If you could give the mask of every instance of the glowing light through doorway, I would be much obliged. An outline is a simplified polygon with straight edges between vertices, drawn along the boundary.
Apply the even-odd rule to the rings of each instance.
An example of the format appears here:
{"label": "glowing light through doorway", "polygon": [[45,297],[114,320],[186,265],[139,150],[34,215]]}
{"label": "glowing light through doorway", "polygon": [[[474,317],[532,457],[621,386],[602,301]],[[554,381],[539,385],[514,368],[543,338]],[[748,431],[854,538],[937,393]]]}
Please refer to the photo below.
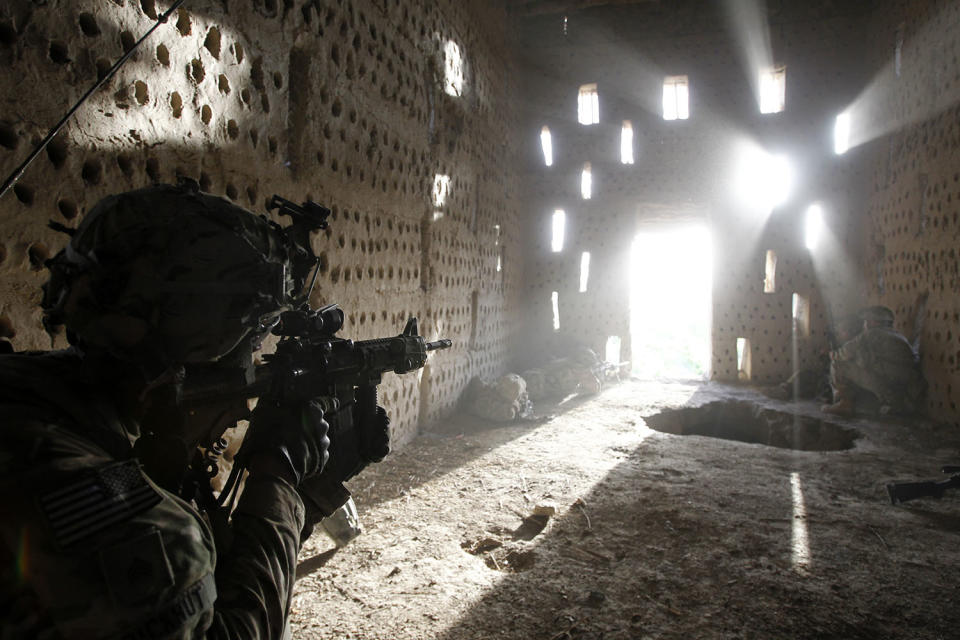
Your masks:
{"label": "glowing light through doorway", "polygon": [[702,379],[709,374],[711,346],[710,334],[711,320],[712,252],[710,233],[705,225],[656,229],[638,234],[632,245],[630,261],[631,359],[636,375],[646,378]]}

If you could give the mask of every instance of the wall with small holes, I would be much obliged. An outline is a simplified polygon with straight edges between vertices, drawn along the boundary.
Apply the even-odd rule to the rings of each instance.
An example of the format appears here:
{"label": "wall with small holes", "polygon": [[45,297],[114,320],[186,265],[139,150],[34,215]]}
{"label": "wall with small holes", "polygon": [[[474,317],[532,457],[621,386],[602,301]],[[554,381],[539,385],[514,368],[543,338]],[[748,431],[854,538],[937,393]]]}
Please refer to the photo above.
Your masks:
{"label": "wall with small holes", "polygon": [[[525,207],[529,213],[528,292],[530,344],[547,351],[563,342],[581,341],[601,354],[608,335],[622,336],[622,359],[630,359],[628,270],[630,245],[636,232],[697,220],[709,224],[713,245],[712,378],[729,381],[746,378],[737,359],[737,338],[749,340],[751,382],[762,384],[780,383],[795,369],[816,365],[827,345],[831,322],[865,303],[859,259],[862,243],[860,227],[869,168],[833,154],[833,119],[869,80],[870,69],[862,53],[871,3],[775,3],[768,15],[773,62],[786,65],[786,110],[779,114],[760,114],[754,88],[757,69],[749,60],[719,3],[679,2],[603,8],[531,19],[521,35],[526,95],[523,128]],[[789,198],[768,215],[748,209],[733,192],[739,147],[749,143],[790,158],[795,176]],[[668,75],[688,75],[690,86],[690,119],[667,121],[662,118],[662,83]],[[824,207],[827,239],[814,253],[804,243],[804,212],[815,201]],[[577,124],[577,88],[596,82],[599,95],[600,124]],[[557,207],[567,211],[567,240],[561,253],[550,252],[550,217]],[[635,164],[620,163],[620,133],[623,120],[632,122]],[[808,302],[809,332],[795,326],[792,300],[795,292]],[[592,253],[588,292],[578,292],[580,252]],[[764,293],[766,251],[777,253],[774,291]],[[554,163],[546,167],[538,138],[544,125],[552,134]],[[588,201],[580,197],[580,173],[584,162],[591,162],[593,193]],[[561,331],[552,331],[550,292],[559,292]],[[664,272],[638,275],[653,278],[666,277]]]}
{"label": "wall with small holes", "polygon": [[[398,334],[409,316],[416,316],[427,339],[451,338],[454,348],[432,355],[422,374],[386,375],[380,394],[393,419],[395,443],[410,439],[419,425],[447,414],[472,376],[501,374],[518,330],[521,265],[519,200],[512,132],[517,129],[516,74],[512,73],[510,36],[503,9],[496,3],[414,0],[245,0],[241,2],[187,2],[138,49],[120,72],[90,98],[0,203],[0,335],[20,350],[51,347],[40,323],[40,288],[46,277],[44,261],[64,246],[66,237],[45,227],[49,218],[74,227],[102,196],[184,176],[197,180],[203,189],[261,213],[274,193],[296,201],[312,199],[333,209],[330,228],[313,239],[322,263],[314,303],[339,302],[348,317],[341,335],[359,340]],[[0,7],[0,172],[9,173],[77,99],[143,34],[172,3],[152,0],[15,0]],[[458,96],[445,78],[447,40],[456,43],[462,55],[463,83]],[[436,174],[451,176],[442,205],[431,194]]]}
{"label": "wall with small holes", "polygon": [[928,384],[927,409],[930,414],[960,426],[960,223],[960,51],[960,7],[954,2],[919,1],[886,3],[870,22],[871,42],[876,43],[871,62],[875,71],[873,80],[851,110],[853,121],[853,141],[861,145],[850,151],[851,160],[870,168],[869,187],[862,225],[864,252],[863,275],[871,303],[886,305],[896,312],[898,330],[917,342],[924,374]]}

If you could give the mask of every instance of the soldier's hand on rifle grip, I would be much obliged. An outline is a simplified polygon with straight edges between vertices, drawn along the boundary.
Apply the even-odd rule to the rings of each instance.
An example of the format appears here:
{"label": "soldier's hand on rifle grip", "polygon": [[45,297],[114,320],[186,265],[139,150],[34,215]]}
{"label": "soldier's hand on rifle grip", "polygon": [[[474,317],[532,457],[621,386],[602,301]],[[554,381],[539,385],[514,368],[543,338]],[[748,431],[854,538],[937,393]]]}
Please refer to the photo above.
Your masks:
{"label": "soldier's hand on rifle grip", "polygon": [[390,419],[384,407],[377,405],[374,420],[375,427],[371,431],[372,439],[368,442],[364,453],[366,458],[371,462],[378,462],[382,461],[390,451]]}
{"label": "soldier's hand on rifle grip", "polygon": [[240,458],[252,473],[267,473],[284,478],[295,486],[299,486],[304,479],[321,471],[329,458],[328,450],[330,445],[328,434],[329,426],[318,403],[312,400],[278,401],[270,397],[262,397],[252,414],[248,431],[240,451]]}

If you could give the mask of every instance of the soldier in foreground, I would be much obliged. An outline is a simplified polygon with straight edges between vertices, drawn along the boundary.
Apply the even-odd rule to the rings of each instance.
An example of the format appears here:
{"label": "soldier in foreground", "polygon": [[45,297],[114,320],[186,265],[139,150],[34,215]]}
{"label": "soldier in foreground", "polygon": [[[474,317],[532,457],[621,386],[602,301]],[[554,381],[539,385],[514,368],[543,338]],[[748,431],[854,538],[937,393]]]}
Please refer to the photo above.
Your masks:
{"label": "soldier in foreground", "polygon": [[244,413],[231,402],[201,415],[179,413],[155,396],[185,371],[249,373],[253,352],[301,291],[309,269],[277,226],[224,200],[184,187],[160,186],[108,197],[90,211],[66,248],[48,263],[52,275],[43,292],[44,320],[49,329],[64,324],[71,347],[64,351],[0,356],[0,528],[2,636],[6,638],[279,638],[285,635],[305,514],[297,486],[323,468],[328,455],[327,420],[316,401],[261,396],[239,455],[250,474],[228,522],[212,523],[169,485],[186,486],[183,473],[200,442],[215,459],[219,433]]}
{"label": "soldier in foreground", "polygon": [[823,412],[835,415],[853,416],[858,407],[858,398],[866,396],[877,403],[881,413],[911,413],[919,409],[919,402],[926,388],[919,367],[918,355],[907,339],[894,329],[894,312],[887,307],[873,306],[862,310],[863,332],[830,353],[830,377],[834,403],[822,407]]}

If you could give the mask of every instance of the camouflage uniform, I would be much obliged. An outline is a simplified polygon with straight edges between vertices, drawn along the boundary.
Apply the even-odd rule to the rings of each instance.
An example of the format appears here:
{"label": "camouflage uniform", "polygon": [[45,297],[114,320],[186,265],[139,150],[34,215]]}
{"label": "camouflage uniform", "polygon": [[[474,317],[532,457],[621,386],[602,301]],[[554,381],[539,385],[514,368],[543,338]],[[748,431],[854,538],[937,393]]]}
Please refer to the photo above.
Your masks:
{"label": "camouflage uniform", "polygon": [[[222,375],[251,374],[252,354],[283,312],[300,304],[299,296],[314,260],[306,226],[294,224],[284,229],[188,183],[179,186],[159,185],[104,198],[85,216],[66,247],[46,263],[51,273],[42,301],[45,327],[65,326],[73,348],[62,352],[0,355],[0,527],[2,638],[227,638],[250,640],[285,636],[305,507],[292,483],[320,469],[329,443],[321,411],[312,406],[266,404],[248,450],[257,470],[249,475],[229,527],[218,528],[216,540],[207,520],[193,506],[161,487],[160,466],[149,479],[133,454],[147,441],[177,445],[185,455],[218,434],[189,430],[177,404],[165,396],[152,407],[164,409],[143,431],[131,415],[147,408],[146,393],[184,373],[183,365],[216,363]],[[141,450],[179,469],[178,450],[147,447]]]}
{"label": "camouflage uniform", "polygon": [[230,549],[216,549],[209,525],[191,505],[158,487],[140,471],[130,449],[139,427],[120,413],[108,388],[73,350],[41,354],[0,356],[0,492],[3,569],[0,590],[4,638],[278,638],[283,635],[290,604],[304,510],[296,491],[284,481],[263,475],[250,477],[234,515]]}
{"label": "camouflage uniform", "polygon": [[491,382],[487,382],[480,378],[474,378],[468,386],[463,403],[463,411],[484,419],[499,422],[507,422],[528,417],[532,411],[532,404],[527,393],[525,380],[517,374],[507,374]]}
{"label": "camouflage uniform", "polygon": [[832,353],[830,372],[832,386],[839,391],[852,385],[875,395],[881,404],[896,412],[909,412],[917,409],[917,403],[924,390],[924,383],[919,370],[917,355],[905,337],[890,326],[874,326],[867,329]]}

